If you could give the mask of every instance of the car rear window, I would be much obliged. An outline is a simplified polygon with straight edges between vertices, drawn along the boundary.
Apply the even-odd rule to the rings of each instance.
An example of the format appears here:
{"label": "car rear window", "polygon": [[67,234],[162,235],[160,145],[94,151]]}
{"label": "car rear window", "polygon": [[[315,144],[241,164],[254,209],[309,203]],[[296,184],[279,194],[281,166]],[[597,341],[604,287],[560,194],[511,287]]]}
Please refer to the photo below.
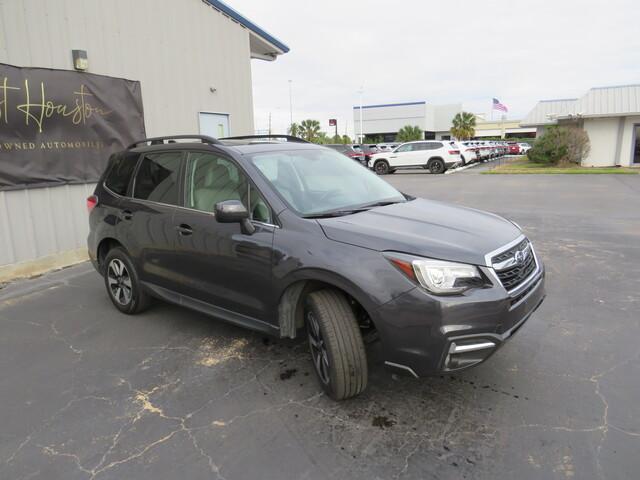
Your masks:
{"label": "car rear window", "polygon": [[113,192],[122,196],[126,195],[130,180],[135,168],[139,154],[128,152],[120,154],[114,156],[111,163],[111,167],[104,182],[106,187]]}

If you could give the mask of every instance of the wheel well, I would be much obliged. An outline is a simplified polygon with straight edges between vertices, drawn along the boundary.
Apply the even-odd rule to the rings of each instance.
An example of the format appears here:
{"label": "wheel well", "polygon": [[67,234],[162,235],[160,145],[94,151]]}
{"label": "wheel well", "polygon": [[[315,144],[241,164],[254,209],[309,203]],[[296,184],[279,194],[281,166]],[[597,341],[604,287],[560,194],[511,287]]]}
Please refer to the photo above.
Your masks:
{"label": "wheel well", "polygon": [[388,164],[388,163],[387,159],[383,158],[380,158],[375,160],[374,165],[377,163],[382,162],[384,162]]}
{"label": "wheel well", "polygon": [[112,238],[105,238],[99,243],[97,250],[97,259],[98,265],[101,269],[104,265],[104,261],[109,251],[116,247],[120,247],[124,248],[122,244],[116,240]]}
{"label": "wheel well", "polygon": [[429,159],[427,165],[431,164],[433,161],[438,160],[442,161],[444,164],[444,160],[440,157],[433,157]]}
{"label": "wheel well", "polygon": [[295,338],[297,334],[297,330],[304,326],[304,302],[307,295],[314,291],[325,289],[331,289],[339,291],[346,296],[359,323],[360,327],[368,330],[375,331],[375,327],[370,316],[362,304],[346,291],[339,287],[328,282],[317,280],[302,280],[289,286],[281,298],[278,310],[280,333],[281,337]]}

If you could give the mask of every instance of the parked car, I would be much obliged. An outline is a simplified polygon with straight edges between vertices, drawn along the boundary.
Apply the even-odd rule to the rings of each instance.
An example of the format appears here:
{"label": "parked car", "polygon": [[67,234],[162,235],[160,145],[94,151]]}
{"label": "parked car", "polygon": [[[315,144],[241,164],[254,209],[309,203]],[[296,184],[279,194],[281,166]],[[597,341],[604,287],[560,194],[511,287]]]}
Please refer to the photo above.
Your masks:
{"label": "parked car", "polygon": [[428,169],[431,173],[438,174],[444,173],[448,169],[461,162],[460,151],[448,141],[415,141],[402,144],[391,152],[384,152],[378,153],[372,156],[368,164],[377,174],[382,175],[394,172],[399,169],[414,168],[423,168]]}
{"label": "parked car", "polygon": [[515,142],[509,142],[508,145],[508,151],[509,155],[519,155],[520,153],[520,149],[519,145]]}
{"label": "parked car", "polygon": [[520,150],[520,154],[525,154],[532,148],[530,144],[526,143],[518,143],[519,148]]}
{"label": "parked car", "polygon": [[363,337],[379,342],[379,352],[388,367],[417,376],[457,371],[482,363],[518,331],[545,298],[544,267],[532,245],[515,223],[490,213],[403,194],[382,179],[331,149],[297,140],[256,143],[256,136],[217,140],[203,136],[145,139],[112,156],[88,203],[89,219],[88,253],[95,268],[103,276],[106,291],[115,308],[126,315],[144,311],[156,297],[264,334],[293,338],[306,335],[315,371],[324,391],[338,401],[363,392],[368,382],[367,356]]}
{"label": "parked car", "polygon": [[391,151],[396,148],[399,144],[393,143],[384,143],[380,144],[377,144],[376,147],[378,150],[378,152],[387,152]]}
{"label": "parked car", "polygon": [[477,147],[473,146],[469,141],[455,141],[451,143],[460,151],[460,155],[463,165],[466,165],[475,161],[479,159]]}
{"label": "parked car", "polygon": [[379,152],[379,151],[376,145],[368,144],[360,144],[359,147],[361,150],[363,154],[366,161],[367,162],[370,160],[373,155]]}
{"label": "parked car", "polygon": [[332,149],[337,151],[362,164],[366,166],[367,162],[364,155],[360,149],[360,148],[355,149],[352,145],[344,144],[326,144],[325,146]]}

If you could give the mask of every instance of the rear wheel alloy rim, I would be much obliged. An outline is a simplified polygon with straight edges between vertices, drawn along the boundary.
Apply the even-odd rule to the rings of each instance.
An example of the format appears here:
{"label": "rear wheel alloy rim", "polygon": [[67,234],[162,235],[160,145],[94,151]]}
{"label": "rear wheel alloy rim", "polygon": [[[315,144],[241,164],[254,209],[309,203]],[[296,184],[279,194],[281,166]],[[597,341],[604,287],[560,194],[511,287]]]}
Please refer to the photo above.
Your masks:
{"label": "rear wheel alloy rim", "polygon": [[430,167],[430,171],[433,173],[440,173],[442,170],[442,163],[438,161],[434,161],[431,165]]}
{"label": "rear wheel alloy rim", "polygon": [[376,167],[376,171],[378,174],[382,174],[386,173],[387,169],[385,164],[381,162],[377,164],[376,163],[375,169]]}
{"label": "rear wheel alloy rim", "polygon": [[317,373],[322,383],[328,385],[330,380],[329,371],[329,358],[325,343],[318,323],[312,311],[307,312],[307,326],[308,336],[312,358]]}
{"label": "rear wheel alloy rim", "polygon": [[131,301],[132,295],[132,287],[131,278],[125,265],[120,259],[112,259],[108,266],[107,273],[107,280],[110,292],[115,301],[121,305],[127,305]]}

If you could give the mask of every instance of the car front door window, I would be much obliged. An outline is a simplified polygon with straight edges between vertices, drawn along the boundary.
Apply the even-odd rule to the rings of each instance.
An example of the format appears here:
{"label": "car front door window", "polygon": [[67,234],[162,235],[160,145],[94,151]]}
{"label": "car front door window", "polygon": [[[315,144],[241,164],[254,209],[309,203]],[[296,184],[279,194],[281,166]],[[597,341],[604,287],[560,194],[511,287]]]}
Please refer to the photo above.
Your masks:
{"label": "car front door window", "polygon": [[223,157],[208,153],[189,153],[186,180],[186,207],[197,210],[213,213],[217,203],[229,200],[237,200],[242,202],[249,211],[252,220],[268,223],[272,222],[270,210],[263,198],[257,190],[248,180],[246,176],[234,162]]}

